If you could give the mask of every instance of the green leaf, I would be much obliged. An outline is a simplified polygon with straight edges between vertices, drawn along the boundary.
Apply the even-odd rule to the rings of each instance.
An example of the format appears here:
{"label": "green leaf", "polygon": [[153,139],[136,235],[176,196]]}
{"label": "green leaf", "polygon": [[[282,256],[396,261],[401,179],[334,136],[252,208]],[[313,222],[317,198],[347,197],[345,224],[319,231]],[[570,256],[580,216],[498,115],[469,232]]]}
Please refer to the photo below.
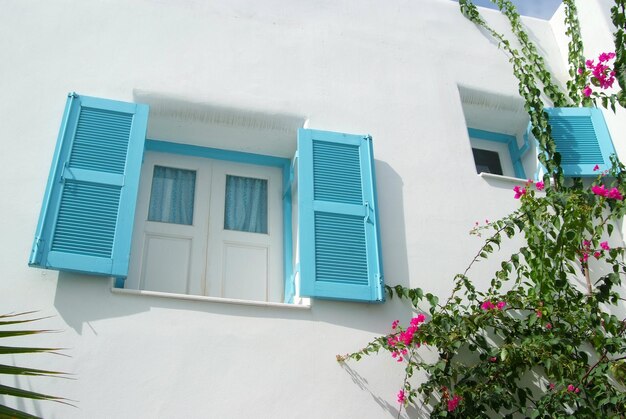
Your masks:
{"label": "green leaf", "polygon": [[15,409],[10,408],[6,406],[0,405],[0,418],[30,419],[40,419],[40,417],[29,414]]}
{"label": "green leaf", "polygon": [[58,397],[26,390],[16,388],[0,384],[0,394],[17,397],[24,398],[39,400],[48,400],[57,401],[62,403],[67,404],[67,403],[62,402],[63,398]]}
{"label": "green leaf", "polygon": [[14,331],[0,331],[0,338],[12,337],[30,335],[53,332],[52,330],[16,330]]}
{"label": "green leaf", "polygon": [[0,346],[0,355],[7,354],[33,353],[46,353],[44,352],[59,354],[57,351],[64,350],[61,348],[46,348],[24,347],[16,347]]}
{"label": "green leaf", "polygon": [[34,369],[30,368],[13,366],[5,365],[0,364],[0,374],[22,375],[35,376],[45,376],[58,375],[62,375],[65,373],[59,372],[46,370]]}
{"label": "green leaf", "polygon": [[521,406],[525,406],[527,401],[527,395],[525,389],[521,388],[518,388],[517,391],[517,395]]}
{"label": "green leaf", "polygon": [[436,306],[438,304],[439,298],[436,296],[430,293],[427,293],[426,296],[427,301],[429,302],[432,307]]}

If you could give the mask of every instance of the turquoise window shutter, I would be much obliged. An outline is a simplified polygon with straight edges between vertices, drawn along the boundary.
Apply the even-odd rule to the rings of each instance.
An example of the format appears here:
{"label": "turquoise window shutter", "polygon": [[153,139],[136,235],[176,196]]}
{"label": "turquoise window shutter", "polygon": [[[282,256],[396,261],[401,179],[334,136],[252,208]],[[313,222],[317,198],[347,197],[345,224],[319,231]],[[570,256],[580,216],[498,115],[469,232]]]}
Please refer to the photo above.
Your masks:
{"label": "turquoise window shutter", "polygon": [[71,93],[67,100],[40,215],[29,265],[45,268],[120,277],[126,277],[128,272],[131,237],[148,116],[148,106],[83,96]]}
{"label": "turquoise window shutter", "polygon": [[549,108],[545,110],[548,113],[552,136],[556,144],[557,151],[561,154],[561,165],[563,169],[564,175],[580,177],[587,176],[595,176],[599,173],[592,170],[598,164],[600,171],[610,169],[610,155],[616,153],[607,127],[600,109],[594,108]]}
{"label": "turquoise window shutter", "polygon": [[371,137],[313,130],[300,129],[298,135],[298,194],[300,261],[300,292],[301,296],[369,302],[384,302],[384,293],[375,184],[374,162]]}

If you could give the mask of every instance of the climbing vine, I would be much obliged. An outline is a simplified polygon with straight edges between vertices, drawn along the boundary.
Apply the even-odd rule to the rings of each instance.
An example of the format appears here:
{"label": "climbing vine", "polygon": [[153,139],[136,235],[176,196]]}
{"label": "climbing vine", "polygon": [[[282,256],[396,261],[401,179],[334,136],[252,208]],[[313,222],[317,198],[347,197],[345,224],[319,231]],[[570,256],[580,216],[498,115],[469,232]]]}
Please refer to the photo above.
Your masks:
{"label": "climbing vine", "polygon": [[[555,106],[591,106],[598,102],[605,107],[625,106],[624,97],[626,60],[624,46],[626,23],[624,0],[616,0],[611,14],[615,28],[615,52],[602,53],[596,60],[585,60],[575,0],[564,0],[570,76],[566,94],[553,79],[536,47],[525,32],[518,13],[509,0],[492,0],[509,21],[519,49],[504,35],[491,28],[470,0],[459,0],[461,12],[470,20],[487,31],[508,55],[540,150],[539,159],[547,170],[543,179],[515,187],[511,198],[520,201],[519,209],[499,220],[476,225],[471,232],[486,239],[463,273],[456,275],[452,294],[443,303],[434,295],[419,288],[387,287],[389,298],[398,297],[411,303],[415,314],[408,322],[393,321],[388,334],[375,339],[360,351],[338,357],[338,361],[357,360],[374,353],[386,352],[392,361],[404,365],[406,375],[397,394],[400,410],[409,405],[434,417],[458,417],[469,418],[491,416],[544,418],[567,417],[626,417],[626,322],[621,284],[626,272],[623,241],[616,231],[626,211],[626,167],[613,155],[611,169],[597,172],[593,182],[565,179],[545,108],[548,100]],[[524,245],[502,262],[483,290],[471,278],[473,266],[500,249],[501,243],[517,236],[524,237]],[[616,82],[620,88],[617,93],[606,93]]]}

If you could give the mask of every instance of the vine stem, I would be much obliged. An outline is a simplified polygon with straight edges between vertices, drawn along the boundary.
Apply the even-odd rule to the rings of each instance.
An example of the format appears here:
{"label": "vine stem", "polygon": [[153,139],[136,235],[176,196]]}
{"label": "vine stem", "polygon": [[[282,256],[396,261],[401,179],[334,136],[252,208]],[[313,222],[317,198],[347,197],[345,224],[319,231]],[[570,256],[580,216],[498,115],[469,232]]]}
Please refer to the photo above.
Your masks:
{"label": "vine stem", "polygon": [[[581,383],[583,383],[588,377],[591,373],[600,363],[606,359],[608,359],[607,355],[608,353],[608,348],[606,348],[603,352],[600,358],[599,358],[597,362],[592,365],[581,379]],[[622,320],[622,326],[618,334],[618,336],[622,334],[626,328],[626,319]]]}
{"label": "vine stem", "polygon": [[[405,388],[408,380],[409,376],[408,372],[405,369],[405,376],[403,382],[402,390],[404,391]],[[406,362],[410,364],[410,362],[413,357],[415,352],[415,348],[411,348],[410,350],[410,354]],[[398,411],[397,418],[398,419],[400,418],[401,413],[404,406],[404,400],[401,404],[400,402],[400,407]]]}
{"label": "vine stem", "polygon": [[591,282],[589,268],[587,263],[585,263],[583,270],[584,270],[585,280],[586,280],[588,293],[590,297],[593,295],[592,283]]}
{"label": "vine stem", "polygon": [[[472,260],[469,264],[464,271],[462,275],[456,277],[458,278],[466,278],[467,274],[475,263],[479,260],[480,256],[485,250],[486,247],[492,243],[496,243],[494,238],[502,233],[509,225],[505,224],[497,230],[493,235],[486,240],[484,245],[480,247],[480,248]],[[447,299],[445,304],[442,308],[447,306],[453,298],[455,296],[456,292],[460,290],[460,287],[456,287],[453,291],[449,298]],[[512,219],[514,220],[521,220],[525,215],[523,214],[518,217]]]}

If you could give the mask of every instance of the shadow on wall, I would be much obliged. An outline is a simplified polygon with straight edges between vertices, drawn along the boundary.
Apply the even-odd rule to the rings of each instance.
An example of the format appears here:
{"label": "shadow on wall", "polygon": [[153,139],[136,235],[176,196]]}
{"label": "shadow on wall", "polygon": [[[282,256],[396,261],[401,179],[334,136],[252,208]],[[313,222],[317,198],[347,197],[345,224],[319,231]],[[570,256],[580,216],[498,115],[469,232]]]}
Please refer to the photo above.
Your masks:
{"label": "shadow on wall", "polygon": [[[376,160],[375,165],[377,185],[383,266],[385,284],[390,286],[401,285],[405,287],[410,287],[406,235],[406,228],[403,197],[403,181],[396,171],[388,164],[382,161]],[[385,304],[368,304],[326,300],[314,300],[314,306],[312,320],[370,331],[378,335],[387,334],[390,330],[391,322],[396,319],[401,319],[406,323],[412,316],[412,311],[409,303],[395,298],[391,301],[388,297]],[[369,316],[365,322],[363,316]]]}
{"label": "shadow on wall", "polygon": [[[410,306],[395,299],[384,304],[367,304],[325,300],[314,300],[312,310],[296,310],[289,308],[248,306],[244,305],[182,300],[143,296],[134,296],[114,294],[110,291],[112,283],[108,278],[63,272],[59,272],[54,305],[67,325],[81,335],[86,325],[97,336],[97,330],[90,323],[95,321],[130,316],[157,308],[162,309],[193,311],[204,314],[297,320],[319,322],[342,326],[357,330],[364,330],[379,335],[387,333],[393,319],[409,319],[411,315]],[[405,223],[403,199],[403,184],[401,178],[387,163],[376,161],[379,208],[381,219],[381,229],[385,279],[390,286],[398,284],[409,286]]]}
{"label": "shadow on wall", "polygon": [[404,184],[401,178],[389,164],[376,160],[376,171],[379,213],[385,282],[388,286],[399,284],[408,287],[410,283],[407,251],[405,215],[404,211],[403,188]]}
{"label": "shadow on wall", "polygon": [[380,397],[371,392],[368,381],[363,377],[348,364],[344,362],[340,364],[341,368],[349,375],[353,382],[355,384],[362,390],[369,393],[370,395],[381,408],[387,412],[393,417],[397,417],[399,412],[398,411],[398,406],[394,406],[389,403]]}

